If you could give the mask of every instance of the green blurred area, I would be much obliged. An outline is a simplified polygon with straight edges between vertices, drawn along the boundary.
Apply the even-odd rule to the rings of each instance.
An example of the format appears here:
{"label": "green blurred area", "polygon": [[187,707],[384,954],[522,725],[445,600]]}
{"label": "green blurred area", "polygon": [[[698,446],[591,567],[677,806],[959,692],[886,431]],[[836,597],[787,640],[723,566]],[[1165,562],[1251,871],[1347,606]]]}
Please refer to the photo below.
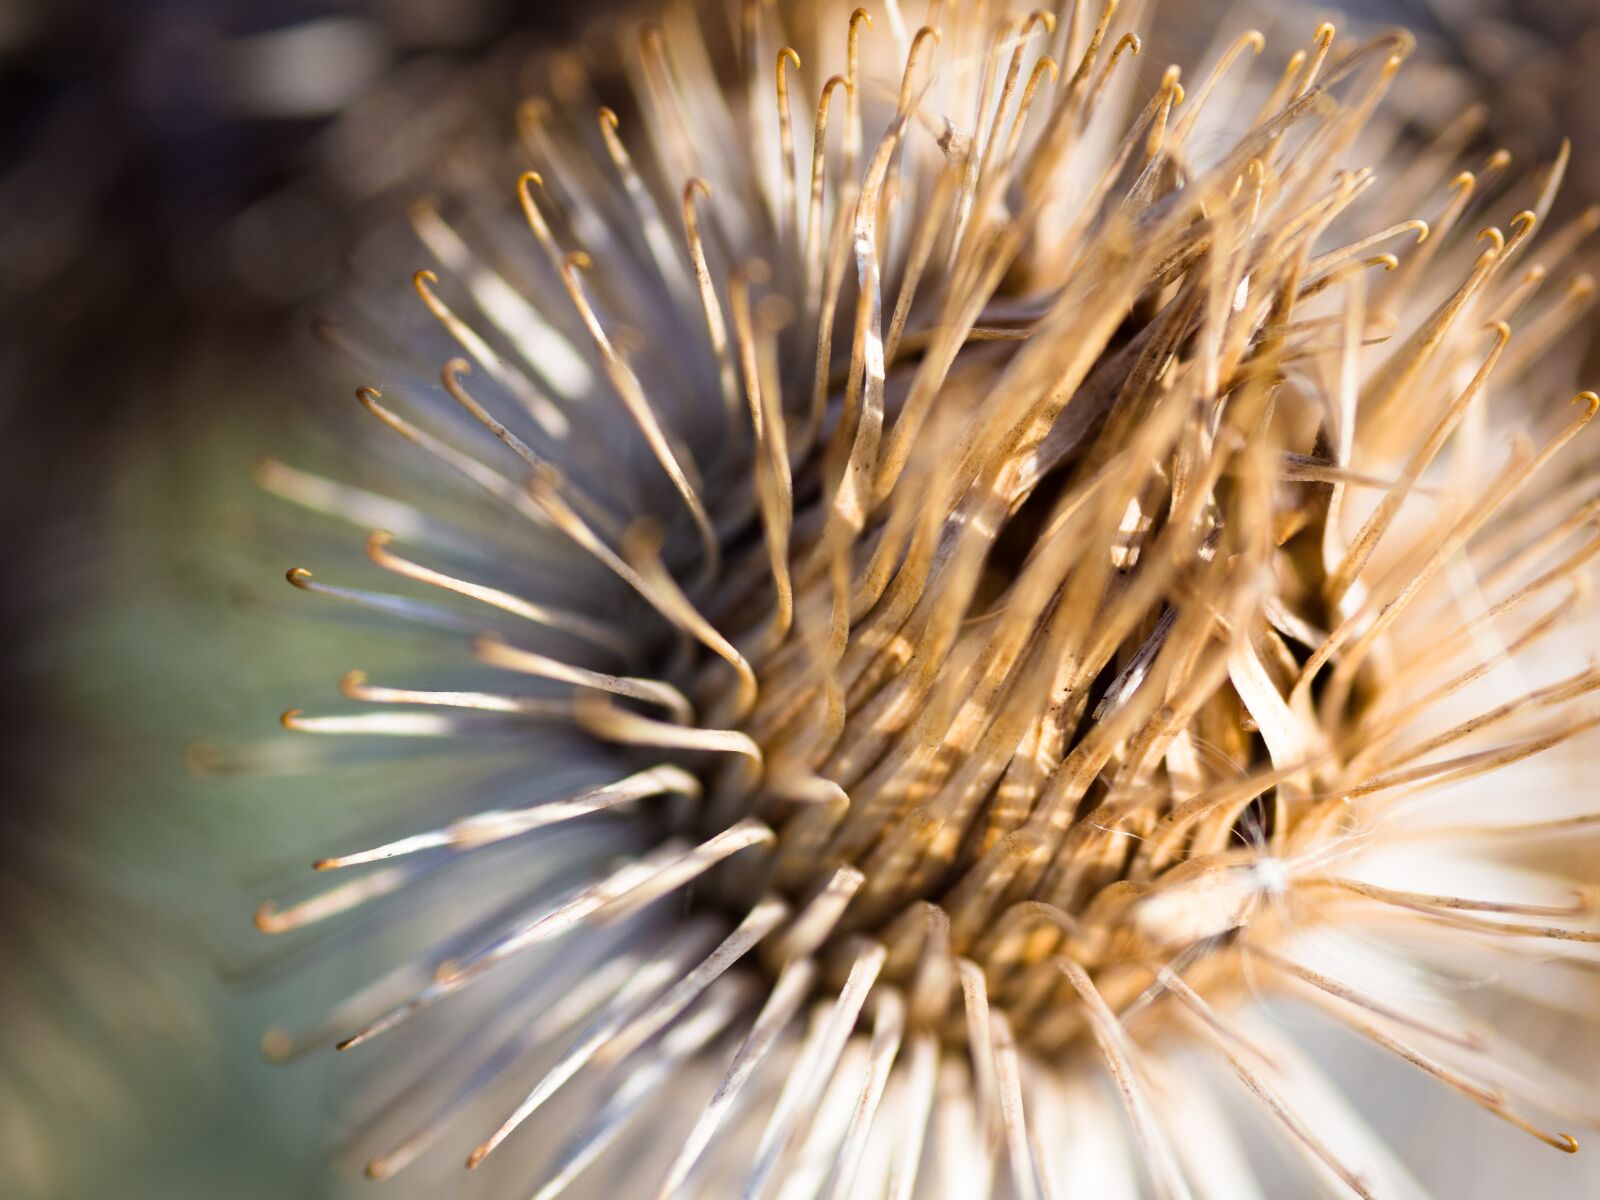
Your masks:
{"label": "green blurred area", "polygon": [[[169,384],[181,390],[168,421],[136,432],[119,446],[108,514],[113,555],[104,594],[61,633],[58,700],[87,752],[68,767],[72,790],[94,801],[80,807],[82,848],[104,872],[115,906],[106,921],[126,935],[156,985],[188,1011],[179,1040],[115,1047],[133,1110],[87,1114],[81,1128],[63,1130],[57,1150],[63,1173],[49,1195],[187,1200],[314,1200],[338,1189],[327,1157],[338,1119],[324,1061],[272,1067],[259,1055],[259,1039],[285,1006],[332,1002],[340,972],[311,974],[269,988],[248,979],[248,966],[274,948],[250,923],[256,875],[305,867],[306,816],[328,801],[303,780],[198,777],[185,766],[186,753],[197,737],[220,745],[245,744],[279,733],[275,717],[309,678],[329,686],[323,664],[352,652],[350,635],[328,622],[275,627],[269,610],[294,599],[267,538],[256,538],[272,503],[255,492],[251,472],[264,447],[286,441],[282,390],[294,373],[242,369],[252,355],[230,350],[199,372]],[[106,996],[103,1021],[117,1041],[116,997]]]}

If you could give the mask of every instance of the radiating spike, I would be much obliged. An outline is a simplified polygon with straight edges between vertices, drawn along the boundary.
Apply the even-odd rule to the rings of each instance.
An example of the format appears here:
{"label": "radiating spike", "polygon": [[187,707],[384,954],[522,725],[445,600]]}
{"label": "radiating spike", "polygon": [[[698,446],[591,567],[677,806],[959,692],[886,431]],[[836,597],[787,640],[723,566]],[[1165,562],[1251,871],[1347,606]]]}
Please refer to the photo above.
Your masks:
{"label": "radiating spike", "polygon": [[1110,1073],[1121,1095],[1137,1137],[1144,1151],[1146,1165],[1161,1195],[1178,1200],[1192,1200],[1192,1195],[1137,1079],[1126,1034],[1087,973],[1071,959],[1058,958],[1055,964],[1084,1002],[1086,1016]]}
{"label": "radiating spike", "polygon": [[490,1084],[530,1052],[561,1035],[608,1000],[614,997],[641,965],[635,954],[619,953],[605,960],[598,968],[579,977],[531,1022],[519,1016],[514,1031],[460,1084],[430,1118],[367,1163],[363,1172],[371,1180],[385,1180],[406,1169],[439,1140],[449,1122],[468,1110]]}
{"label": "radiating spike", "polygon": [[754,705],[759,689],[755,673],[746,659],[690,602],[661,560],[662,536],[659,527],[646,522],[633,524],[623,537],[623,556],[632,568],[649,586],[659,608],[681,628],[730,665],[736,673],[738,684],[729,719],[736,721],[742,720]]}
{"label": "radiating spike", "polygon": [[1019,1057],[1016,1042],[1009,1023],[1002,1014],[995,1014],[992,1021],[995,1041],[994,1054],[998,1083],[1000,1113],[1009,1154],[1012,1188],[1020,1200],[1039,1200],[1039,1185],[1030,1143],[1029,1130],[1023,1104]]}
{"label": "radiating spike", "polygon": [[439,847],[474,849],[551,825],[666,792],[697,798],[701,790],[697,779],[673,765],[660,765],[562,800],[546,800],[523,808],[479,811],[432,831],[410,836],[363,851],[315,861],[315,870],[333,870],[404,856]]}
{"label": "radiating spike", "polygon": [[684,1194],[694,1169],[727,1118],[749,1078],[769,1055],[783,1029],[791,1022],[809,993],[817,972],[816,964],[807,958],[785,964],[766,1001],[729,1065],[727,1071],[670,1168],[657,1195],[657,1200],[671,1200]]}
{"label": "radiating spike", "polygon": [[[561,719],[572,715],[569,702],[481,692],[449,691],[434,691],[377,686],[368,683],[366,673],[360,670],[352,670],[343,677],[340,686],[341,693],[350,699],[366,703],[435,706],[466,709],[510,715]],[[302,718],[295,727],[304,728],[306,723]]]}
{"label": "radiating spike", "polygon": [[454,985],[472,980],[506,959],[563,932],[616,904],[635,909],[676,889],[729,856],[751,846],[772,841],[772,830],[751,818],[686,851],[679,852],[671,842],[651,854],[620,866],[614,873],[571,898],[567,902],[455,964],[442,974],[442,981]]}
{"label": "radiating spike", "polygon": [[690,703],[677,688],[658,680],[615,676],[579,667],[533,652],[512,647],[497,637],[482,637],[475,641],[477,657],[488,665],[639,701],[665,709],[676,722],[687,724],[695,717]]}
{"label": "radiating spike", "polygon": [[263,933],[278,934],[294,930],[349,910],[374,899],[392,894],[416,877],[419,869],[397,866],[383,869],[340,885],[290,906],[281,908],[270,903],[263,904],[256,911],[255,924]]}
{"label": "radiating spike", "polygon": [[357,398],[366,409],[399,435],[523,516],[537,526],[548,527],[549,521],[545,515],[528,503],[522,490],[475,458],[451,447],[378,402],[383,394],[371,386],[357,389]]}
{"label": "radiating spike", "polygon": [[1365,1181],[1331,1151],[1302,1117],[1289,1108],[1279,1096],[1248,1068],[1220,1031],[1226,1028],[1220,1016],[1180,979],[1172,975],[1167,981],[1171,991],[1213,1036],[1217,1048],[1246,1089],[1283,1125],[1293,1139],[1303,1144],[1361,1200],[1374,1200],[1374,1195]]}
{"label": "radiating spike", "polygon": [[540,1080],[536,1086],[488,1138],[475,1147],[465,1163],[469,1169],[475,1169],[522,1124],[584,1068],[627,1023],[636,1017],[641,1007],[659,994],[663,987],[682,974],[704,941],[698,929],[692,927],[677,937],[667,949],[639,969],[618,994]]}
{"label": "radiating spike", "polygon": [[564,439],[571,429],[569,419],[545,397],[524,373],[495,352],[470,325],[462,320],[435,292],[440,278],[431,270],[419,270],[413,277],[414,287],[426,307],[492,378],[514,396],[543,431],[552,438]]}
{"label": "radiating spike", "polygon": [[524,361],[537,370],[563,399],[573,403],[587,396],[594,387],[593,373],[569,340],[558,330],[501,275],[483,264],[473,253],[465,240],[442,219],[435,201],[424,199],[413,204],[409,214],[414,230],[447,270],[468,283],[478,306],[517,349]]}
{"label": "radiating spike", "polygon": [[394,534],[379,530],[369,535],[366,546],[367,554],[377,565],[402,576],[477,600],[534,623],[569,633],[625,657],[632,657],[633,651],[620,630],[583,616],[525,600],[502,590],[456,578],[406,559],[391,549]]}
{"label": "radiating spike", "polygon": [[562,278],[578,312],[600,352],[613,387],[683,501],[699,533],[705,578],[715,578],[720,567],[720,546],[701,497],[689,472],[686,448],[668,436],[638,377],[623,359],[601,325],[580,282],[579,272],[590,268],[593,262],[580,250],[567,256],[562,265]]}
{"label": "radiating spike", "polygon": [[883,946],[871,942],[858,948],[846,983],[826,1015],[814,1060],[799,1064],[776,1104],[755,1152],[755,1163],[740,1192],[744,1200],[759,1200],[804,1122],[810,1105],[817,1101],[837,1067],[840,1056],[886,958]]}
{"label": "radiating spike", "polygon": [[430,713],[370,713],[348,716],[306,716],[299,708],[283,712],[280,721],[285,728],[299,732],[329,735],[384,736],[428,738],[457,736],[472,732],[473,726],[470,719]]}
{"label": "radiating spike", "polygon": [[602,740],[619,744],[739,755],[747,759],[758,772],[764,761],[762,751],[756,742],[740,730],[692,728],[651,719],[619,708],[604,694],[596,692],[580,692],[574,700],[574,716],[580,727]]}
{"label": "radiating spike", "polygon": [[451,541],[451,535],[423,511],[396,499],[363,489],[340,483],[289,466],[269,457],[257,464],[255,478],[258,485],[270,493],[314,511],[368,528],[376,526],[395,530],[403,537],[438,543]]}
{"label": "radiating spike", "polygon": [[992,1152],[1003,1131],[1003,1117],[1000,1107],[998,1068],[994,1058],[995,1037],[986,981],[980,966],[966,959],[958,959],[957,964],[963,995],[968,1045],[976,1094],[979,1127]]}
{"label": "radiating spike", "polygon": [[314,578],[312,572],[302,567],[293,567],[285,575],[290,584],[300,590],[337,599],[405,620],[453,633],[469,633],[480,628],[465,617],[442,608],[404,597],[328,584]]}
{"label": "radiating spike", "polygon": [[609,1099],[558,1155],[554,1171],[535,1195],[533,1200],[554,1200],[653,1102],[660,1104],[660,1092],[672,1081],[675,1070],[727,1028],[744,1003],[750,987],[737,980],[719,998],[707,1004],[668,1033],[651,1059],[631,1070],[618,1086],[609,1089]]}
{"label": "radiating spike", "polygon": [[728,937],[704,960],[689,971],[651,1007],[617,1032],[599,1053],[599,1062],[620,1061],[674,1021],[694,1000],[772,931],[788,916],[789,906],[780,899],[770,897],[757,903]]}
{"label": "radiating spike", "polygon": [[773,954],[782,962],[810,957],[835,929],[850,903],[865,881],[864,873],[852,866],[844,864],[832,874],[826,883],[795,917],[776,944]]}
{"label": "radiating spike", "polygon": [[937,1036],[927,1031],[914,1031],[910,1036],[910,1065],[907,1076],[903,1108],[899,1116],[899,1136],[895,1145],[887,1200],[911,1200],[915,1193],[929,1120],[934,1104],[940,1054]]}
{"label": "radiating spike", "polygon": [[881,989],[874,998],[877,1006],[868,1053],[868,1072],[843,1142],[837,1156],[831,1181],[824,1194],[836,1200],[845,1200],[857,1194],[854,1190],[874,1118],[880,1103],[904,1035],[905,1023],[904,1003],[895,991]]}

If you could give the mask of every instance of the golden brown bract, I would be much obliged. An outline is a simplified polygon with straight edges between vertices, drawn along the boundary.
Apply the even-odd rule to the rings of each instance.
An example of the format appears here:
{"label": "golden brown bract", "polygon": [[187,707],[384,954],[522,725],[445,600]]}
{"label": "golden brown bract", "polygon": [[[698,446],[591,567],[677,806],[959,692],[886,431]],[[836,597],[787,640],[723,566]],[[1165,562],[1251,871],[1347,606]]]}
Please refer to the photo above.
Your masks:
{"label": "golden brown bract", "polygon": [[[1417,178],[1362,158],[1381,142],[1380,102],[1411,43],[1399,33],[1345,47],[1325,24],[1267,85],[1243,82],[1261,35],[1238,36],[1191,92],[1172,66],[1146,96],[1130,65],[1142,46],[1114,10],[998,11],[934,2],[919,29],[903,10],[744,4],[734,25],[675,6],[621,38],[625,91],[602,108],[577,58],[559,59],[558,96],[519,113],[527,156],[508,212],[473,188],[415,205],[411,224],[438,264],[414,287],[446,338],[441,391],[404,371],[360,401],[462,492],[458,538],[409,497],[357,491],[273,463],[262,481],[279,496],[369,526],[372,564],[428,590],[415,599],[327,584],[297,568],[292,584],[462,637],[461,684],[401,688],[345,676],[357,712],[284,716],[297,731],[494,742],[527,763],[523,795],[317,866],[372,869],[289,907],[263,909],[262,928],[281,933],[467,869],[414,960],[278,1051],[364,1042],[453,1008],[484,1043],[444,1062],[422,1096],[379,1110],[372,1175],[391,1175],[467,1127],[476,1168],[569,1085],[610,1081],[542,1178],[551,1197],[702,1060],[728,1063],[720,1086],[630,1187],[675,1194],[977,1195],[1000,1183],[1030,1197],[1118,1154],[1038,1124],[1095,1103],[1083,1082],[1103,1067],[1122,1099],[1143,1176],[1161,1196],[1188,1196],[1198,1166],[1193,1091],[1171,1081],[1172,1047],[1200,1047],[1258,1103],[1311,1172],[1363,1197],[1405,1175],[1356,1121],[1302,1107],[1316,1074],[1238,1008],[1259,990],[1286,991],[1559,1149],[1573,1145],[1538,1118],[1593,1122],[1587,1103],[1527,1084],[1486,1029],[1427,1018],[1313,956],[1355,924],[1407,943],[1372,959],[1425,962],[1448,942],[1594,965],[1593,891],[1533,872],[1492,875],[1507,899],[1384,883],[1368,863],[1404,851],[1433,876],[1571,813],[1425,837],[1441,801],[1596,726],[1593,668],[1482,707],[1458,709],[1574,615],[1597,487],[1553,484],[1600,399],[1557,413],[1561,338],[1592,299],[1593,281],[1568,271],[1593,219],[1543,235],[1566,155],[1531,179],[1521,208],[1421,154]],[[584,787],[543,789],[530,780],[605,747]],[[565,1047],[541,1079],[524,1066],[545,1047]],[[1224,1192],[1251,1194],[1242,1158]]]}

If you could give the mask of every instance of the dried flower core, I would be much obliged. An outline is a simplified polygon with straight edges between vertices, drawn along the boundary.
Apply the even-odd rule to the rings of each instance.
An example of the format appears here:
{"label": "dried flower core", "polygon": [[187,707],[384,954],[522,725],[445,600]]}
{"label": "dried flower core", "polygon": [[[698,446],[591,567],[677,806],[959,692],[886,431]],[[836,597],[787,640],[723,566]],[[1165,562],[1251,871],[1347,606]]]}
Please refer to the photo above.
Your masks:
{"label": "dried flower core", "polygon": [[[1370,1179],[1289,1104],[1227,1012],[1246,987],[1283,988],[1559,1149],[1576,1148],[1523,1110],[1593,1119],[1491,1075],[1481,1033],[1431,1024],[1294,956],[1297,935],[1358,922],[1582,957],[1596,940],[1591,902],[1498,901],[1399,889],[1362,878],[1358,862],[1442,793],[1595,727],[1593,668],[1426,732],[1418,724],[1570,616],[1594,540],[1592,486],[1551,487],[1552,464],[1600,406],[1592,392],[1548,429],[1530,400],[1506,454],[1491,435],[1490,393],[1509,384],[1544,397],[1561,337],[1591,302],[1593,281],[1562,274],[1596,215],[1538,239],[1566,160],[1545,168],[1504,228],[1482,226],[1504,156],[1452,178],[1457,129],[1402,170],[1347,167],[1381,140],[1373,114],[1410,44],[1398,34],[1343,48],[1326,25],[1245,110],[1234,95],[1262,36],[1240,36],[1190,95],[1173,69],[1122,118],[1141,41],[1104,10],[989,14],[933,3],[926,20],[748,4],[731,30],[674,9],[630,44],[634,118],[580,107],[592,88],[577,56],[556,60],[557,103],[523,106],[522,246],[479,193],[418,203],[411,224],[443,270],[417,273],[416,293],[459,348],[436,389],[362,389],[366,409],[517,522],[543,571],[564,543],[575,590],[620,596],[624,619],[433,564],[428,546],[453,548],[426,511],[269,463],[262,482],[280,496],[377,527],[366,547],[377,568],[473,604],[446,610],[289,574],[295,585],[468,635],[482,686],[418,690],[345,677],[357,714],[284,717],[293,730],[428,738],[566,724],[614,750],[615,777],[574,793],[466,815],[318,867],[381,867],[258,921],[278,933],[392,893],[422,873],[557,824],[615,818],[662,836],[580,886],[473,926],[394,1008],[365,993],[339,1014],[363,1043],[560,939],[598,938],[690,888],[692,913],[734,914],[732,927],[692,915],[664,950],[642,951],[568,1053],[471,1153],[475,1167],[582,1069],[635,1061],[661,1076],[721,1035],[736,1044],[724,1083],[665,1173],[662,1196],[692,1187],[742,1088],[807,1004],[815,1015],[743,1174],[745,1196],[764,1192],[804,1144],[831,1147],[824,1191],[839,1196],[880,1167],[912,1196],[930,1113],[967,1102],[967,1131],[950,1134],[984,1163],[998,1150],[1019,1196],[1052,1172],[1023,1104],[1092,1049],[1122,1094],[1144,1169],[1162,1195],[1188,1195],[1187,1172],[1145,1083],[1161,1033],[1212,1048],[1315,1169],[1365,1197]],[[480,1080],[368,1168],[386,1176],[413,1160],[484,1085]],[[563,1188],[633,1112],[604,1109],[550,1177]],[[848,1114],[830,1134],[815,1110],[837,1087]],[[942,1060],[973,1098],[935,1096]]]}

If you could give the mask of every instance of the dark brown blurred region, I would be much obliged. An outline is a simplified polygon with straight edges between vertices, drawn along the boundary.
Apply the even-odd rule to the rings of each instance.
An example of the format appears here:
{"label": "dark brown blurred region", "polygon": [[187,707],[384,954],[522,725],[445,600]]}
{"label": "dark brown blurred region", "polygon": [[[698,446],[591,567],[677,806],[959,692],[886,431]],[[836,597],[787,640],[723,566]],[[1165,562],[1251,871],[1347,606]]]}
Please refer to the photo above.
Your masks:
{"label": "dark brown blurred region", "polygon": [[1594,66],[1600,59],[1600,0],[1430,0],[1442,41],[1490,101],[1490,130],[1516,154],[1528,155],[1546,151],[1564,136],[1574,139],[1573,194],[1587,204],[1600,196],[1600,109],[1594,97]]}
{"label": "dark brown blurred region", "polygon": [[1169,6],[1152,45],[1157,58],[1207,44],[1220,12],[1231,22],[1258,25],[1273,41],[1290,31],[1301,33],[1317,20],[1332,20],[1346,33],[1401,26],[1415,34],[1419,46],[1396,82],[1395,105],[1412,108],[1419,136],[1437,130],[1475,103],[1483,105],[1482,145],[1507,148],[1524,170],[1553,157],[1564,138],[1572,139],[1574,154],[1559,204],[1570,211],[1600,199],[1600,106],[1593,101],[1593,66],[1600,58],[1600,0],[1331,0],[1327,3],[1284,3],[1279,0],[1244,0],[1240,3],[1201,3]]}
{"label": "dark brown blurred region", "polygon": [[[272,714],[233,711],[208,620],[233,602],[223,529],[234,517],[213,478],[249,483],[249,468],[297,397],[292,358],[314,300],[336,277],[353,232],[452,123],[474,120],[473,104],[439,100],[515,87],[498,58],[574,20],[575,6],[491,0],[0,0],[0,546],[6,567],[0,602],[0,1195],[24,1198],[79,1196],[297,1198],[326,1194],[324,1111],[304,1082],[262,1067],[254,1045],[268,1014],[227,975],[216,927],[249,926],[231,851],[247,800],[212,798],[184,772],[184,745],[227,724],[248,728]],[[475,88],[474,72],[503,82]]]}

